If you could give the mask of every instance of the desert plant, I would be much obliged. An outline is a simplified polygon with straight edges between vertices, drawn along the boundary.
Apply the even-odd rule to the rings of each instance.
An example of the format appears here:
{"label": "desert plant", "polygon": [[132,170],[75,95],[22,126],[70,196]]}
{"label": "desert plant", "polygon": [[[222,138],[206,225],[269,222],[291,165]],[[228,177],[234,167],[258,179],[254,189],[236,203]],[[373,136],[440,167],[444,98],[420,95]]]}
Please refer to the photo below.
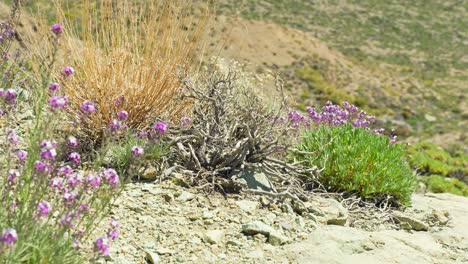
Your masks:
{"label": "desert plant", "polygon": [[323,125],[317,128],[308,130],[304,133],[302,142],[297,148],[300,152],[295,153],[294,157],[299,160],[305,160],[312,166],[317,166],[323,169],[318,180],[327,187],[329,191],[344,192],[351,194],[355,194],[365,199],[379,201],[389,196],[405,204],[410,203],[410,196],[415,187],[415,178],[409,166],[404,159],[404,152],[403,147],[397,144],[390,144],[389,139],[376,134],[371,131],[358,127],[353,127],[350,123],[340,126],[333,126]]}
{"label": "desert plant", "polygon": [[[180,68],[188,69],[193,61],[198,41],[211,13],[211,5],[195,9],[192,1],[103,1],[95,2],[84,0],[81,7],[82,14],[79,25],[65,18],[64,11],[61,11],[65,26],[71,30],[64,33],[64,44],[69,52],[70,64],[79,69],[63,88],[69,96],[71,104],[77,106],[86,100],[94,101],[100,113],[83,121],[83,129],[87,137],[100,141],[105,133],[104,129],[119,110],[126,109],[129,114],[127,125],[131,128],[143,129],[154,123],[156,117],[164,116],[171,117],[181,113],[188,107],[187,101],[174,104],[173,100],[179,92],[180,83],[175,73]],[[63,79],[67,73],[62,73],[62,76],[56,76],[57,80]],[[78,111],[77,115],[83,114]]]}
{"label": "desert plant", "polygon": [[[84,256],[80,248],[88,243],[97,225],[107,213],[113,200],[119,195],[120,177],[113,169],[98,167],[91,169],[82,163],[76,146],[81,143],[73,136],[67,137],[58,131],[60,127],[73,123],[65,113],[69,107],[68,97],[54,84],[49,85],[54,59],[50,58],[50,68],[41,68],[41,75],[29,74],[33,101],[20,103],[24,97],[20,96],[17,84],[12,76],[18,76],[13,70],[7,78],[0,79],[0,109],[2,109],[0,139],[0,227],[0,260],[6,263],[82,263]],[[98,255],[105,255],[109,253],[110,241],[118,237],[117,222],[112,222],[107,234],[97,239],[94,248]],[[59,23],[51,27],[54,44],[50,45],[54,50],[58,49],[57,41],[62,33],[62,28]],[[1,64],[8,63],[7,69],[27,69],[16,61],[3,60]],[[36,110],[24,119],[18,116],[32,108]],[[10,22],[9,27],[15,26]]]}
{"label": "desert plant", "polygon": [[[292,176],[306,173],[313,174],[313,169],[307,172],[299,169],[292,165],[288,165],[281,161],[290,142],[290,135],[296,129],[282,123],[278,116],[284,107],[277,109],[265,105],[263,101],[253,92],[252,87],[241,87],[237,81],[235,71],[231,70],[225,73],[215,70],[200,78],[200,83],[188,78],[182,80],[184,94],[182,98],[188,98],[194,101],[194,108],[190,123],[187,119],[182,121],[178,129],[174,128],[175,133],[169,155],[171,165],[181,168],[191,176],[189,184],[216,187],[226,190],[240,190],[233,181],[233,177],[248,167],[261,167],[269,173],[272,181],[282,181],[278,188],[283,189],[299,179]],[[278,90],[282,95],[282,85],[278,78]],[[283,106],[285,101],[281,100],[281,105]]]}
{"label": "desert plant", "polygon": [[427,186],[428,190],[437,193],[450,193],[463,196],[468,196],[468,186],[462,182],[457,179],[444,177],[439,175],[432,175],[428,176],[422,176],[418,178]]}
{"label": "desert plant", "polygon": [[468,155],[460,152],[457,156],[453,156],[442,148],[430,142],[421,142],[410,145],[406,148],[408,159],[411,165],[421,173],[427,175],[435,175],[455,177],[463,181],[466,181],[468,177]]}

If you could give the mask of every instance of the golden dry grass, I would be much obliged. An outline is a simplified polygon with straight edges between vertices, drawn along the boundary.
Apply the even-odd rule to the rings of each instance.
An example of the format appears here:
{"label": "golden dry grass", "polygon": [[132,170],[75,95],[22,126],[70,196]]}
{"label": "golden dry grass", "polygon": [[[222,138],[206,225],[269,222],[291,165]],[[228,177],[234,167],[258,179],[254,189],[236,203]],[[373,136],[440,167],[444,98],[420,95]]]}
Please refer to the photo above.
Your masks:
{"label": "golden dry grass", "polygon": [[[180,87],[176,72],[180,69],[189,69],[196,55],[194,51],[200,39],[201,34],[213,12],[209,4],[197,9],[192,1],[157,0],[142,4],[137,1],[112,1],[108,0],[94,1],[84,0],[81,9],[80,25],[66,19],[63,10],[59,10],[65,25],[64,42],[70,61],[69,65],[75,68],[75,76],[66,82],[66,93],[70,98],[71,103],[78,107],[84,100],[92,100],[97,104],[98,113],[85,120],[84,125],[87,135],[97,139],[101,137],[110,120],[115,117],[119,110],[126,110],[129,114],[127,125],[132,128],[143,128],[153,122],[157,116],[167,118],[176,116],[185,110],[188,104],[174,101]],[[115,101],[120,98],[124,98],[123,103],[116,106]]]}

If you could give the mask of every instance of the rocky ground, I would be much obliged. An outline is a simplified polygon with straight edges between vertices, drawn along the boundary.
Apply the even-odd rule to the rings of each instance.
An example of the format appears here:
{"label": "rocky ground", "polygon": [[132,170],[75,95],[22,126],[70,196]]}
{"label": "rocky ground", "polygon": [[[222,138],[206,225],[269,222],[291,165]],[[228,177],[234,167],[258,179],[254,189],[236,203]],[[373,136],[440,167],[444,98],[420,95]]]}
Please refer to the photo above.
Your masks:
{"label": "rocky ground", "polygon": [[[365,217],[362,211],[358,213],[346,209],[334,199],[315,196],[308,202],[301,206],[279,202],[263,196],[231,195],[224,197],[218,193],[208,195],[180,187],[171,183],[129,183],[108,218],[120,220],[120,239],[114,243],[111,255],[107,260],[101,259],[101,263],[288,263],[468,263],[468,199],[448,194],[414,194],[412,207],[402,212],[381,213],[379,217]],[[380,216],[384,220],[377,221]],[[391,214],[390,218],[384,216]]]}

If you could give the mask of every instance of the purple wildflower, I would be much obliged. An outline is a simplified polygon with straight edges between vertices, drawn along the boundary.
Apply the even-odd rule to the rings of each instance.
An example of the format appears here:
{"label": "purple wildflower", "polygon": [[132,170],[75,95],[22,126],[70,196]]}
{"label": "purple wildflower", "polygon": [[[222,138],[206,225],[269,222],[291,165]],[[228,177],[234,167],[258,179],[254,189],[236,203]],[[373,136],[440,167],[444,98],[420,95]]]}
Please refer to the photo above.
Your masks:
{"label": "purple wildflower", "polygon": [[72,162],[76,164],[79,164],[80,162],[80,158],[81,160],[80,154],[76,152],[73,152],[68,155],[68,159]]}
{"label": "purple wildflower", "polygon": [[89,185],[93,187],[93,188],[97,188],[99,187],[101,183],[101,179],[98,175],[93,173],[89,173],[86,177],[85,182],[86,180],[87,185]]}
{"label": "purple wildflower", "polygon": [[8,181],[12,182],[13,181],[16,179],[20,176],[20,172],[18,170],[14,169],[10,169],[8,172]]}
{"label": "purple wildflower", "polygon": [[115,132],[119,131],[123,127],[122,123],[118,120],[116,119],[112,119],[109,124],[109,126],[111,129],[111,131]]}
{"label": "purple wildflower", "polygon": [[26,160],[28,153],[26,151],[20,150],[16,153],[16,154],[18,158],[21,162],[24,162]]}
{"label": "purple wildflower", "polygon": [[69,146],[73,148],[77,147],[78,146],[78,142],[77,138],[73,136],[69,136],[67,139],[67,142],[68,146]]}
{"label": "purple wildflower", "polygon": [[160,135],[164,134],[167,130],[168,127],[166,123],[162,122],[157,122],[153,127],[153,129],[157,131]]}
{"label": "purple wildflower", "polygon": [[96,240],[94,248],[95,251],[104,256],[105,256],[109,255],[110,241],[107,237],[101,237]]}
{"label": "purple wildflower", "polygon": [[62,109],[68,104],[69,100],[68,96],[55,96],[50,99],[50,106],[53,111]]}
{"label": "purple wildflower", "polygon": [[7,89],[3,94],[4,97],[7,104],[10,105],[14,105],[16,103],[17,99],[17,92],[13,89]]}
{"label": "purple wildflower", "polygon": [[68,77],[74,74],[74,69],[71,67],[68,66],[64,68],[61,71],[61,75],[65,77]]}
{"label": "purple wildflower", "polygon": [[40,155],[42,159],[55,160],[55,158],[57,154],[56,150],[57,146],[56,142],[52,140],[43,140],[40,145],[41,147],[40,151]]}
{"label": "purple wildflower", "polygon": [[131,153],[133,158],[137,159],[143,156],[144,152],[144,149],[142,147],[138,146],[134,146],[133,148],[132,146]]}
{"label": "purple wildflower", "polygon": [[111,184],[113,188],[116,188],[119,184],[119,177],[117,173],[114,169],[106,169],[102,172],[101,173],[103,178],[105,179]]}
{"label": "purple wildflower", "polygon": [[95,112],[96,110],[95,103],[92,101],[86,100],[81,104],[80,108],[85,114],[89,115]]}
{"label": "purple wildflower", "polygon": [[48,88],[50,92],[56,92],[60,90],[60,85],[57,83],[51,83]]}
{"label": "purple wildflower", "polygon": [[49,202],[45,201],[41,201],[36,207],[37,210],[36,215],[38,217],[43,216],[47,216],[50,212],[52,209],[52,208]]}
{"label": "purple wildflower", "polygon": [[119,111],[117,115],[118,119],[124,121],[128,119],[129,115],[127,111],[123,110],[122,110],[120,111]]}
{"label": "purple wildflower", "polygon": [[51,27],[51,31],[55,34],[58,35],[62,34],[63,30],[63,25],[56,23],[57,24],[53,24]]}
{"label": "purple wildflower", "polygon": [[12,228],[7,228],[2,231],[2,236],[1,234],[0,240],[3,242],[11,245],[12,244],[18,240],[18,238],[16,230]]}

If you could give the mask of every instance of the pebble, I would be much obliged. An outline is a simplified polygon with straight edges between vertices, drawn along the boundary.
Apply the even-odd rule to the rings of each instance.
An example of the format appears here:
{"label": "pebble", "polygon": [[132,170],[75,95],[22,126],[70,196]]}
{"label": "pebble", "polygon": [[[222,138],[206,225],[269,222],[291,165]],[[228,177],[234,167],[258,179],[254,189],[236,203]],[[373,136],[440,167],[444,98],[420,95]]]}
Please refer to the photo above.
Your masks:
{"label": "pebble", "polygon": [[218,244],[222,243],[225,238],[225,231],[221,230],[210,230],[208,231],[207,231],[204,237],[204,240],[209,243],[212,244]]}

